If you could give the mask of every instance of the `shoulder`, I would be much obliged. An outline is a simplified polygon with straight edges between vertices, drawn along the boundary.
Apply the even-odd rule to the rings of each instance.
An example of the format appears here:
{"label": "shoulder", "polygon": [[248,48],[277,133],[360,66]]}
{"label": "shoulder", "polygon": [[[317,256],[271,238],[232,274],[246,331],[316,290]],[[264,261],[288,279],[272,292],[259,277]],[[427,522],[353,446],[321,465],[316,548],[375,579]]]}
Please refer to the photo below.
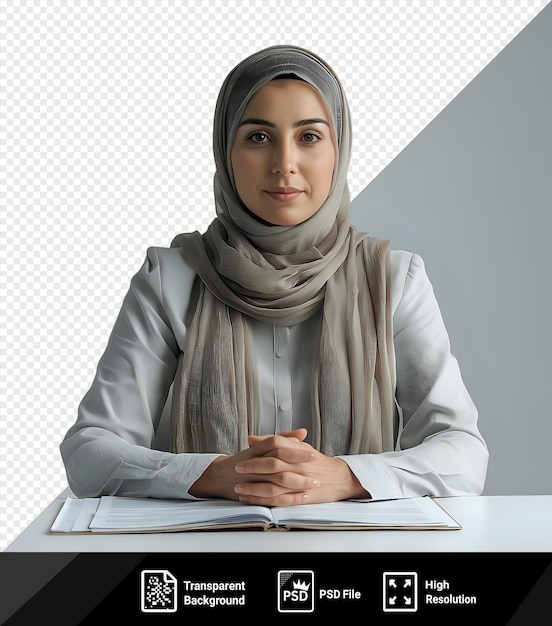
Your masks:
{"label": "shoulder", "polygon": [[169,314],[173,313],[178,317],[182,317],[182,312],[186,310],[196,275],[196,273],[185,259],[181,248],[149,247],[146,252],[146,256],[140,269],[132,279],[131,288],[139,300],[146,302],[154,298],[160,302],[162,306]]}
{"label": "shoulder", "polygon": [[183,251],[182,247],[149,247],[146,252],[146,258],[144,263],[143,270],[148,273],[155,273],[159,274],[161,280],[176,278],[180,281],[193,283],[196,273],[186,260]]}
{"label": "shoulder", "polygon": [[425,265],[423,259],[419,254],[403,250],[394,250],[390,250],[390,270],[392,281],[397,282],[404,283],[408,277],[416,274],[425,273]]}
{"label": "shoulder", "polygon": [[391,249],[389,254],[390,256],[390,268],[392,277],[396,278],[400,276],[406,276],[409,267],[413,257],[418,255],[408,251]]}
{"label": "shoulder", "polygon": [[422,290],[420,292],[431,290],[431,287],[423,259],[419,254],[403,250],[390,250],[390,275],[391,299],[394,313],[403,299],[403,298],[414,291]]}

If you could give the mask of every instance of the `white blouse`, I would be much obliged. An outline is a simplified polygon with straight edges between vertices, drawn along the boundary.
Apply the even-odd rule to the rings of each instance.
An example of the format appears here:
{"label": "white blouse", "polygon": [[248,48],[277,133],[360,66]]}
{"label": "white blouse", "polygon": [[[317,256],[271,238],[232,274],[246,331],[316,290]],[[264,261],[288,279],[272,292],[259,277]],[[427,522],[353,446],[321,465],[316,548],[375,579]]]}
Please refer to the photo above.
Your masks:
{"label": "white blouse", "polygon": [[[186,330],[184,321],[195,275],[178,248],[149,248],[143,266],[133,278],[91,386],[80,405],[77,419],[60,445],[70,488],[79,497],[115,495],[194,499],[187,491],[217,454],[175,454],[168,452],[170,403],[178,353],[183,349]],[[488,450],[477,426],[478,414],[462,380],[457,361],[451,353],[448,335],[421,257],[404,251],[391,251],[391,295],[396,368],[397,439],[394,452],[341,456],[374,500],[425,495],[439,496],[478,495],[484,487],[488,460]],[[310,389],[316,318],[294,326],[284,327],[253,321],[254,342],[258,363],[262,434],[310,426]]]}

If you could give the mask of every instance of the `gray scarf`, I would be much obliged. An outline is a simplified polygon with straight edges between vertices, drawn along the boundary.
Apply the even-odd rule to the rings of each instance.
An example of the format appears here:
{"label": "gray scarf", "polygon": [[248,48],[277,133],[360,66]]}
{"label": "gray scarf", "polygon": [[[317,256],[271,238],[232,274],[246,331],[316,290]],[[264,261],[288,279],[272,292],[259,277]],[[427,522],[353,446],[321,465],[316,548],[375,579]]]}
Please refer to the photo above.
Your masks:
{"label": "gray scarf", "polygon": [[[214,152],[216,168],[214,187],[217,216],[204,234],[187,232],[176,237],[171,246],[180,247],[185,260],[197,273],[184,348],[180,357],[173,390],[172,423],[172,451],[235,453],[248,446],[247,434],[259,434],[259,406],[251,318],[275,325],[293,326],[321,312],[313,370],[311,439],[313,446],[328,455],[382,452],[393,448],[394,381],[394,358],[389,284],[389,243],[359,232],[350,223],[350,202],[347,179],[351,147],[351,130],[348,106],[341,84],[331,68],[312,52],[293,46],[274,46],[251,55],[236,66],[226,78],[218,98],[214,122]],[[246,210],[236,191],[231,170],[230,152],[237,125],[250,98],[263,85],[281,74],[293,74],[316,88],[330,111],[338,148],[331,191],[321,208],[310,218],[297,226],[275,226],[262,223]]]}

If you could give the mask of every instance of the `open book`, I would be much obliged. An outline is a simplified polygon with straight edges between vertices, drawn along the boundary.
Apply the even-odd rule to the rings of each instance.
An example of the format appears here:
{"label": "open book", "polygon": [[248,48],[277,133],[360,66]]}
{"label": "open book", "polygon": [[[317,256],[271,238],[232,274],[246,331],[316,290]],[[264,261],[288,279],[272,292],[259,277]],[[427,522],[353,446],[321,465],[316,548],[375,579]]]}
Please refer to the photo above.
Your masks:
{"label": "open book", "polygon": [[418,529],[461,529],[460,525],[432,498],[424,497],[377,501],[343,501],[324,504],[301,505],[288,507],[266,507],[241,504],[230,500],[216,499],[194,501],[104,496],[99,498],[66,499],[51,528],[51,533],[121,533],[176,532],[195,530],[219,530],[242,529],[280,530],[303,529],[319,530]]}

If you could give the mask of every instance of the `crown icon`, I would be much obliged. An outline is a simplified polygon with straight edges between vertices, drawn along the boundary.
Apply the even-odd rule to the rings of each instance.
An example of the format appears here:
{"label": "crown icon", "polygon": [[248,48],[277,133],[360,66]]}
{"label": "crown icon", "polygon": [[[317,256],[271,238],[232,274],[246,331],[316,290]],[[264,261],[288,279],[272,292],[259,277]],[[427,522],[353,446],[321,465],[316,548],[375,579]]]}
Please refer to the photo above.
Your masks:
{"label": "crown icon", "polygon": [[310,587],[310,583],[304,582],[305,581],[296,580],[298,581],[293,581],[293,587],[294,589],[308,591]]}

